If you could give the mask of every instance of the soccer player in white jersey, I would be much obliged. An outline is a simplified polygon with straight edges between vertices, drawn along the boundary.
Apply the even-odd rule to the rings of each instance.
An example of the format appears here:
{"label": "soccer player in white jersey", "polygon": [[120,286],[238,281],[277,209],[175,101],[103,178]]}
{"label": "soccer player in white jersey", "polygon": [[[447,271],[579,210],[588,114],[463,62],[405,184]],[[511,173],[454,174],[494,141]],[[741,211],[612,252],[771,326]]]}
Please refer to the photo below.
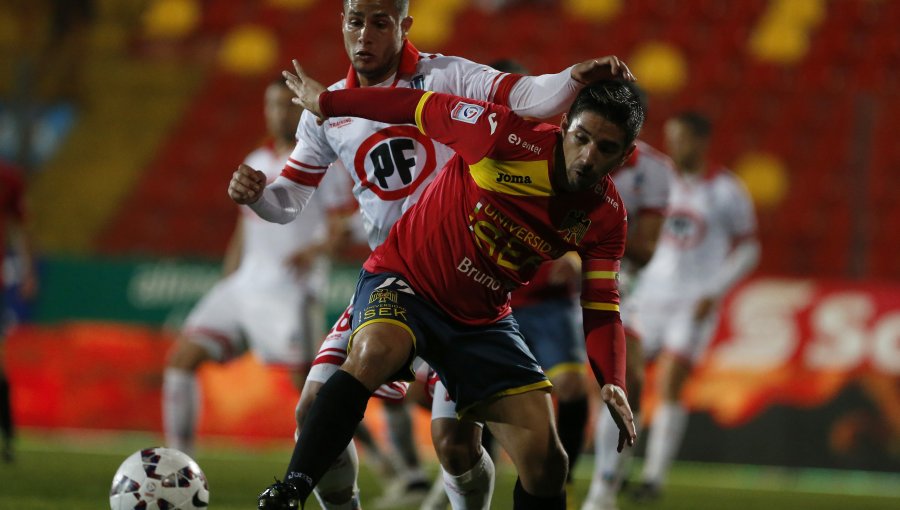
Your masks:
{"label": "soccer player in white jersey", "polygon": [[[636,150],[625,164],[613,172],[612,177],[628,212],[628,235],[620,278],[622,301],[621,313],[626,335],[626,379],[630,403],[635,416],[635,425],[639,426],[639,403],[643,384],[644,362],[639,336],[631,325],[633,318],[629,308],[631,301],[628,289],[637,279],[641,270],[650,260],[654,253],[667,209],[674,168],[670,158],[642,141],[636,140]],[[616,498],[622,482],[625,461],[632,454],[630,449],[619,454],[615,450],[618,439],[618,427],[602,412],[597,415],[594,431],[595,465],[590,489],[581,510],[615,510]]]}
{"label": "soccer player in white jersey", "polygon": [[[505,105],[522,116],[545,118],[563,113],[584,85],[609,76],[610,67],[618,68],[620,62],[614,57],[586,61],[555,74],[528,77],[503,73],[465,59],[418,52],[406,38],[414,20],[408,16],[408,0],[344,0],[342,18],[345,48],[352,64],[347,78],[332,85],[330,90],[370,86],[414,88],[455,94]],[[266,195],[284,203],[298,203],[288,214],[281,208],[271,214],[260,214],[284,222],[293,221],[332,161],[341,160],[355,182],[354,190],[373,248],[381,244],[400,215],[413,205],[453,153],[449,148],[426,137],[413,125],[394,125],[352,117],[332,118],[320,125],[312,115],[304,114],[298,129],[298,142],[279,179],[265,190]],[[432,420],[432,437],[445,470],[445,481],[460,488],[460,494],[451,494],[451,502],[456,510],[488,508],[492,489],[493,463],[472,438],[480,432],[475,425],[452,419]],[[320,387],[334,374],[345,359],[350,330],[337,324],[320,349],[298,405],[298,422],[302,422]],[[329,472],[317,483],[316,497],[330,508],[355,508],[355,453],[351,444]],[[380,397],[402,398],[407,388],[402,383],[391,383],[375,392]],[[244,175],[262,185],[261,178],[251,167],[241,166],[235,176]],[[445,460],[451,457],[459,461],[450,466]],[[259,208],[273,202],[261,199]]]}
{"label": "soccer player in white jersey", "polygon": [[[345,212],[355,209],[348,178],[336,171],[322,187],[324,191],[312,201],[302,219],[288,226],[266,223],[245,207],[241,207],[237,225],[228,247],[223,266],[224,277],[198,303],[188,317],[179,338],[170,352],[163,382],[163,404],[164,428],[167,444],[190,454],[193,450],[200,402],[196,370],[205,361],[225,362],[249,350],[254,352],[265,364],[284,367],[290,371],[297,388],[301,389],[324,330],[323,294],[328,274],[328,256],[333,244],[341,238],[329,235],[329,221],[338,233]],[[270,83],[265,92],[265,116],[271,141],[249,154],[246,163],[264,171],[267,179],[273,180],[280,172],[285,158],[294,145],[294,130],[302,109],[291,102],[293,95],[282,80]]]}
{"label": "soccer player in white jersey", "polygon": [[685,381],[709,344],[717,324],[719,305],[726,293],[756,266],[760,250],[756,235],[755,213],[749,194],[736,176],[726,169],[708,160],[707,155],[711,134],[711,123],[703,116],[694,112],[686,112],[669,119],[664,127],[666,149],[677,167],[667,215],[656,252],[641,276],[632,296],[636,323],[646,354],[657,357],[659,404],[651,425],[641,483],[634,494],[639,499],[652,499],[658,496],[668,470],[681,444],[687,421],[687,411],[680,399]]}

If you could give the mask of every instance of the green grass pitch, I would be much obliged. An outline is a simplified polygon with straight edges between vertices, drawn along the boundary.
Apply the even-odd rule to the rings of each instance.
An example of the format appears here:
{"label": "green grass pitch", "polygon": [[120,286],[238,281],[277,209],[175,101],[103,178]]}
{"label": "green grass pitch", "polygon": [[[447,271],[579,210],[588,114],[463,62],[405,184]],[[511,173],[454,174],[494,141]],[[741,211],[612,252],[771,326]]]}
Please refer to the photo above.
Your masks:
{"label": "green grass pitch", "polygon": [[[900,474],[845,472],[817,470],[792,470],[743,466],[679,463],[675,467],[663,499],[654,504],[636,505],[624,498],[620,499],[620,509],[675,510],[774,510],[778,509],[841,510],[900,509]],[[28,435],[20,443],[15,464],[0,464],[0,510],[102,510],[108,508],[108,492],[112,476],[121,461],[130,453],[154,442],[144,437],[132,437],[126,440],[94,437],[57,439]],[[249,510],[255,508],[255,495],[283,471],[290,452],[284,448],[254,450],[229,446],[217,447],[209,446],[196,457],[210,482],[211,510]],[[508,463],[501,461],[492,509],[512,509],[511,496],[515,475]],[[570,493],[570,508],[578,508],[588,485],[591,457],[585,456],[576,472],[576,482]],[[364,505],[376,498],[383,486],[364,465],[361,475],[361,487]],[[312,501],[306,508],[319,508]]]}

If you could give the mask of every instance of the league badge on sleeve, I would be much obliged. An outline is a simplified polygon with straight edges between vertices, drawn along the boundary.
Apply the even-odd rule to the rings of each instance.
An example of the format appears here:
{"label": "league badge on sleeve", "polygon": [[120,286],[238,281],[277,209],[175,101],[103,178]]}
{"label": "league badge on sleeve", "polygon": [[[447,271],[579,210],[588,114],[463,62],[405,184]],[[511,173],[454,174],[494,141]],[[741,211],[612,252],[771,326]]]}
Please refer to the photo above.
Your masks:
{"label": "league badge on sleeve", "polygon": [[484,107],[475,104],[471,104],[459,101],[451,111],[451,119],[471,124],[475,124],[484,111]]}

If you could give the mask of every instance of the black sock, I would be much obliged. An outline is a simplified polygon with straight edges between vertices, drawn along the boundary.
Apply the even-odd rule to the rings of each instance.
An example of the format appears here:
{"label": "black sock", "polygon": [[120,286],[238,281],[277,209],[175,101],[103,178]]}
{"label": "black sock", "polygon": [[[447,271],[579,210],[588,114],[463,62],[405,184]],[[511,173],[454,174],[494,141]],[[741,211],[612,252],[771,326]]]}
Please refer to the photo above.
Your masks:
{"label": "black sock", "polygon": [[0,374],[0,435],[4,441],[4,446],[8,446],[13,436],[13,428],[11,407],[10,394],[10,387],[5,374]]}
{"label": "black sock", "polygon": [[566,402],[558,402],[558,432],[563,448],[568,456],[568,479],[571,480],[575,465],[582,451],[584,444],[585,429],[588,417],[589,409],[588,402],[586,398]]}
{"label": "black sock", "polygon": [[535,496],[525,491],[521,484],[521,480],[517,478],[514,490],[513,499],[513,510],[566,510],[566,492],[562,491],[558,496],[552,497],[541,497]]}
{"label": "black sock", "polygon": [[293,481],[301,491],[301,502],[305,502],[314,487],[335,460],[342,450],[346,448],[363,416],[371,393],[361,382],[345,371],[339,369],[321,388],[307,414],[284,479]]}

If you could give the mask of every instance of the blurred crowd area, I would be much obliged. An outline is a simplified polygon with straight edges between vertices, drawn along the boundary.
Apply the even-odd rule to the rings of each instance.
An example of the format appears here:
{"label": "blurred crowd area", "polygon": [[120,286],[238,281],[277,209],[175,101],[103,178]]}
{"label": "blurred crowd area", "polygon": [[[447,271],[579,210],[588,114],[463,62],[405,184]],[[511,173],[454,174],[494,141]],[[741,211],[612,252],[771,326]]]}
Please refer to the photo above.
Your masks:
{"label": "blurred crowd area", "polygon": [[[892,198],[899,182],[900,148],[890,140],[900,117],[900,37],[900,2],[892,0],[519,0],[433,0],[413,2],[411,39],[420,50],[460,55],[479,61],[513,57],[535,72],[553,72],[577,60],[614,53],[628,61],[650,98],[649,118],[641,137],[659,147],[663,120],[684,109],[698,109],[714,121],[713,156],[740,175],[756,200],[764,250],[760,273],[783,275],[889,279],[900,277],[900,260],[891,250],[900,226],[900,205]],[[25,0],[4,2],[0,10],[0,42],[3,55],[0,151],[34,174],[32,192],[38,238],[45,250],[60,252],[218,257],[224,246],[234,213],[223,192],[231,169],[264,135],[258,97],[264,85],[295,57],[322,82],[334,82],[346,74],[337,0]]]}

